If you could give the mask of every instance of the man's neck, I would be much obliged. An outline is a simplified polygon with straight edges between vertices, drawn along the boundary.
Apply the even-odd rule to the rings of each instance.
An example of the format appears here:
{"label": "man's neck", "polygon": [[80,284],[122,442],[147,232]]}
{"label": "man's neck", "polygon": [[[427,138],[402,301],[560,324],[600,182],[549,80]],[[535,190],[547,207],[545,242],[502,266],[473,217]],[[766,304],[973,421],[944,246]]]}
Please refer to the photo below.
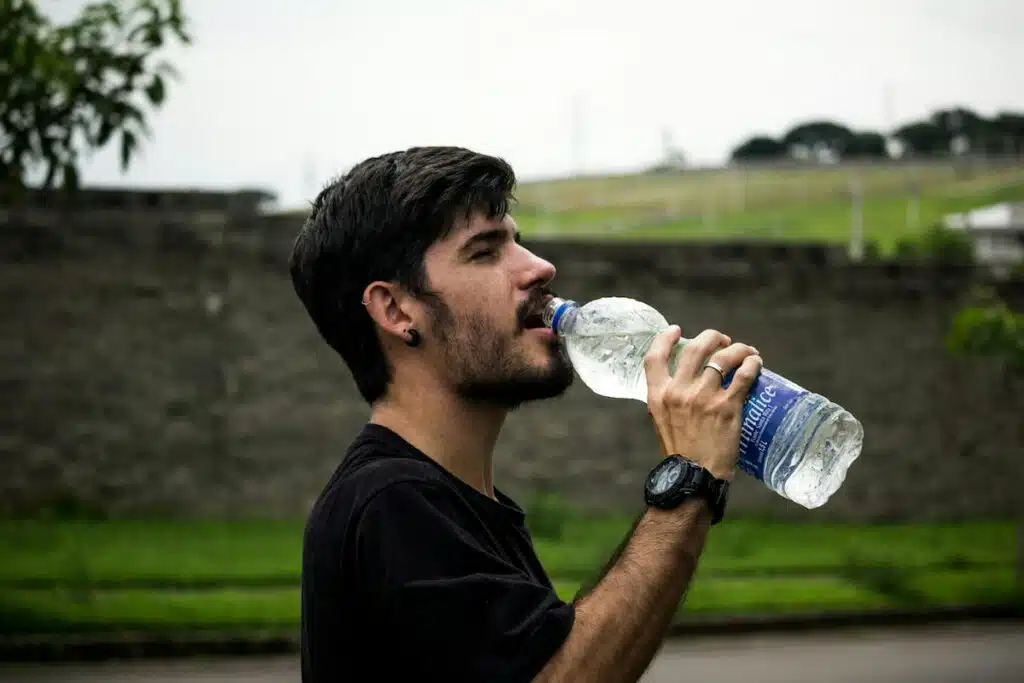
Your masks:
{"label": "man's neck", "polygon": [[389,397],[375,406],[369,421],[390,429],[435,461],[455,476],[485,495],[494,499],[493,472],[493,453],[497,439],[507,413],[505,409],[481,406],[469,403],[447,391],[421,389],[403,392],[393,387]]}

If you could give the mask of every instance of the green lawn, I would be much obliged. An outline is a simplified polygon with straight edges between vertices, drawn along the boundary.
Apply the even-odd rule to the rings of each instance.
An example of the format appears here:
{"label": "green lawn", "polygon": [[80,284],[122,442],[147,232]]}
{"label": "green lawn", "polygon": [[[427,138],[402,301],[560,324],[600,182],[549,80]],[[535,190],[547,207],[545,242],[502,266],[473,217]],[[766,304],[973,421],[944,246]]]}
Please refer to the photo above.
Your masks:
{"label": "green lawn", "polygon": [[[192,629],[246,630],[291,628],[298,622],[300,611],[298,587],[224,588],[205,590],[90,589],[5,589],[0,595],[0,634],[132,630],[169,631]],[[1013,568],[982,570],[949,570],[913,574],[900,592],[888,591],[847,578],[824,576],[796,577],[697,578],[678,615],[781,614],[894,607],[902,608],[972,604],[995,604],[1021,599]],[[571,600],[580,586],[577,582],[555,580],[556,590],[564,600]]]}
{"label": "green lawn", "polygon": [[774,166],[693,170],[677,174],[638,174],[598,177],[580,177],[520,183],[516,193],[522,205],[554,211],[572,211],[611,207],[639,210],[669,209],[686,213],[700,214],[711,209],[721,212],[753,210],[785,204],[815,202],[848,196],[853,182],[858,181],[865,196],[871,198],[905,196],[915,187],[927,193],[936,189],[969,188],[975,193],[983,186],[991,187],[1021,182],[1024,177],[1024,164],[1005,164],[957,168],[953,163],[938,161],[910,164],[886,164],[789,167]]}
{"label": "green lawn", "polygon": [[273,628],[287,629],[298,623],[300,612],[298,587],[196,590],[44,590],[4,589],[0,594],[0,634],[125,631],[136,630],[171,632],[197,629],[250,630]]}
{"label": "green lawn", "polygon": [[[734,520],[715,529],[709,537],[700,567],[703,576],[729,577],[739,575],[778,575],[785,576],[834,573],[867,566],[898,567],[905,569],[951,568],[1012,565],[1014,561],[1016,525],[1003,522],[977,522],[957,524],[917,524],[868,525],[838,524],[800,525],[780,522]],[[560,542],[537,539],[538,554],[553,576],[583,580],[592,575],[594,567],[601,566],[627,530],[626,522],[608,519],[602,522],[580,521],[568,524]]]}
{"label": "green lawn", "polygon": [[[299,622],[300,610],[298,587],[195,590],[152,590],[130,589],[89,590],[47,590],[9,589],[0,594],[0,634],[130,630],[232,629],[237,630],[276,629],[287,630]],[[999,603],[1014,595],[1016,578],[1011,567],[996,570],[935,572],[912,582],[913,594],[895,596],[841,577],[756,578],[697,578],[678,617],[717,614],[787,614],[833,610]],[[555,581],[557,591],[564,600],[571,600],[578,588],[577,582]]]}
{"label": "green lawn", "polygon": [[[299,616],[298,589],[302,524],[297,522],[166,522],[144,521],[90,522],[0,521],[0,633],[145,629],[152,630],[293,628]],[[733,519],[711,535],[695,583],[680,614],[767,613],[1006,602],[1021,599],[1015,568],[1016,525],[1012,522],[979,522],[937,525],[796,525]],[[630,525],[627,519],[590,520],[570,519],[560,540],[537,539],[538,551],[563,598],[568,599],[598,571]]]}
{"label": "green lawn", "polygon": [[[767,195],[756,202],[748,201],[739,209],[723,199],[712,218],[706,212],[706,207],[665,201],[665,205],[616,203],[623,200],[620,193],[586,202],[566,202],[562,208],[545,211],[529,205],[513,214],[524,235],[551,237],[585,237],[589,239],[638,240],[713,239],[718,240],[751,239],[839,242],[849,241],[852,220],[851,202],[838,191],[821,192],[801,198],[786,190],[785,183],[777,194]],[[951,179],[923,188],[917,207],[917,221],[908,221],[909,193],[894,191],[866,193],[863,208],[865,239],[876,241],[883,252],[891,252],[899,238],[915,235],[937,223],[946,215],[1005,201],[1024,201],[1024,168],[966,181]]]}
{"label": "green lawn", "polygon": [[[215,582],[227,585],[267,585],[295,583],[300,572],[301,522],[51,521],[0,521],[0,586],[41,581],[71,585],[172,583],[177,586]],[[791,574],[832,572],[851,565],[896,565],[907,568],[991,566],[1014,563],[1015,524],[1004,522],[921,525],[801,525],[733,519],[714,530],[701,561],[702,572],[721,575],[778,573]],[[629,519],[576,519],[567,522],[561,540],[536,539],[538,553],[552,577],[583,581],[601,566],[628,530]]]}
{"label": "green lawn", "polygon": [[0,521],[0,554],[6,557],[0,565],[0,586],[21,580],[47,580],[68,584],[151,582],[169,582],[186,585],[191,581],[216,581],[231,585],[242,583],[295,583],[300,569],[302,523],[272,521],[238,522],[170,521],[119,521],[106,522],[88,521]]}

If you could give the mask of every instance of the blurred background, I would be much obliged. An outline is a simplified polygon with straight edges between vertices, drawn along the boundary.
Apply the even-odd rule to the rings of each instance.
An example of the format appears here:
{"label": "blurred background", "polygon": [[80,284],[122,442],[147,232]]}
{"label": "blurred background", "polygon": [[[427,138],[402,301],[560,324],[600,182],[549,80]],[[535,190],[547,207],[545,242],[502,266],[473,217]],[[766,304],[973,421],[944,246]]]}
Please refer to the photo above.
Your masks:
{"label": "blurred background", "polygon": [[[332,178],[368,156],[412,146],[452,143],[506,158],[520,176],[515,217],[529,246],[558,266],[557,291],[580,301],[614,294],[646,300],[689,333],[712,326],[758,346],[772,370],[845,406],[865,424],[865,447],[843,486],[824,508],[808,511],[740,476],[725,523],[711,536],[697,579],[678,615],[678,633],[741,633],[753,623],[904,623],[941,615],[978,620],[1022,614],[1024,437],[1024,6],[1011,0],[812,2],[808,0],[681,2],[390,0],[351,2],[2,0],[0,9],[0,512],[0,658],[24,663],[0,672],[13,680],[87,680],[88,669],[23,666],[27,662],[157,653],[281,653],[237,664],[239,680],[294,680],[302,526],[308,509],[368,413],[343,365],[317,336],[287,280],[287,252],[314,195]],[[598,398],[579,381],[565,397],[513,413],[498,445],[496,482],[525,506],[541,558],[565,600],[596,575],[629,527],[658,447],[643,404]],[[978,629],[963,635],[829,645],[771,663],[755,645],[708,663],[708,672],[773,672],[791,682],[820,671],[905,680],[931,670],[931,680],[988,680],[1023,671],[1020,637]],[[221,663],[196,668],[104,669],[103,680],[193,680]],[[656,662],[650,680],[674,680],[698,654],[667,649]]]}

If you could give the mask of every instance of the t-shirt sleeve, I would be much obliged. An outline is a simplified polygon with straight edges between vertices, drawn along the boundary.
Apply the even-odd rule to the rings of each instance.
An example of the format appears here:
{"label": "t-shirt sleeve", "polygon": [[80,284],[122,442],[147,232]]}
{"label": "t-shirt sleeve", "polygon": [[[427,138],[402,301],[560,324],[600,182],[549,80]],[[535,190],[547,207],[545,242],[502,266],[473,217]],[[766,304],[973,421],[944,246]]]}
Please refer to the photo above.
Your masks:
{"label": "t-shirt sleeve", "polygon": [[361,586],[394,644],[395,656],[409,656],[436,680],[514,682],[531,680],[564,642],[573,624],[575,610],[548,587],[540,585],[498,555],[456,521],[469,515],[458,496],[440,484],[408,481],[390,484],[371,499],[360,520],[357,540]]}

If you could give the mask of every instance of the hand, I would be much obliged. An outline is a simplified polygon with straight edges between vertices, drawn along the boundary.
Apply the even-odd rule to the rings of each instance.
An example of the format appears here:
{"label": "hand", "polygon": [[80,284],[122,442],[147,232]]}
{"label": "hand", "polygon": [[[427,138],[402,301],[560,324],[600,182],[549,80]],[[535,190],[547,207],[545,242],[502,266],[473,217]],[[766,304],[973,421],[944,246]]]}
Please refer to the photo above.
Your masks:
{"label": "hand", "polygon": [[[739,454],[740,431],[744,401],[762,366],[761,358],[753,347],[739,343],[733,344],[728,336],[713,330],[706,330],[685,345],[679,354],[677,369],[673,377],[669,372],[668,358],[681,335],[679,326],[673,326],[656,337],[644,359],[648,390],[648,405],[664,455],[679,454],[707,468],[715,477],[732,481]],[[714,360],[726,373],[737,370],[728,388],[722,388],[723,379],[715,369],[704,366],[705,360]]]}

